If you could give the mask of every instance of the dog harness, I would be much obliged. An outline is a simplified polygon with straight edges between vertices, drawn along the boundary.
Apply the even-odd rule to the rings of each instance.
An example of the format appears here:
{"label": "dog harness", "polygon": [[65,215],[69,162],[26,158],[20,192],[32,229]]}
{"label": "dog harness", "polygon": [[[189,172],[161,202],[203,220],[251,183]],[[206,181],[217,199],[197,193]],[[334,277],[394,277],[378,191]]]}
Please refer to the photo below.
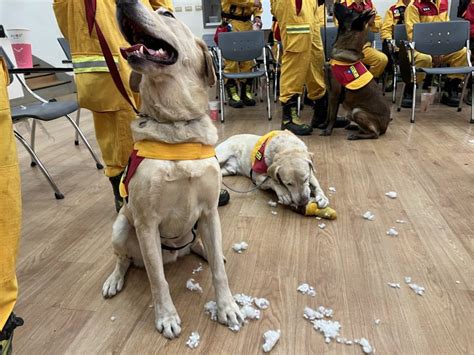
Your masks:
{"label": "dog harness", "polygon": [[134,144],[134,149],[131,155],[127,166],[121,180],[120,187],[120,193],[122,197],[128,199],[128,185],[137,169],[144,159],[150,159],[176,161],[187,160],[200,160],[215,157],[215,150],[213,146],[208,145],[204,145],[200,143],[185,143],[173,144],[155,141],[139,141]]}
{"label": "dog harness", "polygon": [[282,133],[282,131],[271,131],[265,135],[258,139],[258,140],[252,151],[251,156],[251,164],[252,162],[251,171],[251,176],[253,172],[261,174],[267,174],[268,167],[265,161],[265,149],[267,144],[276,136]]}
{"label": "dog harness", "polygon": [[361,61],[353,63],[349,63],[338,61],[333,59],[330,61],[332,74],[335,79],[342,85],[346,88],[350,90],[357,90],[362,88],[368,84],[373,78],[373,76]]}

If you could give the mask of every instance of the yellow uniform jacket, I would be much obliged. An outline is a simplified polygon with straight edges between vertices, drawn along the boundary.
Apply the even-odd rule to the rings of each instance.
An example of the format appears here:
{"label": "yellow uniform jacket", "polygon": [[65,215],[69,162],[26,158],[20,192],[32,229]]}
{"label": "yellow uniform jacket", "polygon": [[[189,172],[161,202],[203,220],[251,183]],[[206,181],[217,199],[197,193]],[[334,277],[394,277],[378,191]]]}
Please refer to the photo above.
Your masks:
{"label": "yellow uniform jacket", "polygon": [[225,17],[224,13],[225,14],[229,14],[240,17],[249,17],[249,20],[252,15],[255,17],[260,17],[263,12],[262,8],[255,8],[253,0],[222,0],[221,5],[223,17]]}
{"label": "yellow uniform jacket", "polygon": [[406,8],[405,15],[405,23],[408,39],[412,41],[413,29],[414,24],[419,23],[442,22],[448,21],[448,10],[449,6],[448,4],[448,0],[437,0],[433,1],[427,0],[415,0]]}

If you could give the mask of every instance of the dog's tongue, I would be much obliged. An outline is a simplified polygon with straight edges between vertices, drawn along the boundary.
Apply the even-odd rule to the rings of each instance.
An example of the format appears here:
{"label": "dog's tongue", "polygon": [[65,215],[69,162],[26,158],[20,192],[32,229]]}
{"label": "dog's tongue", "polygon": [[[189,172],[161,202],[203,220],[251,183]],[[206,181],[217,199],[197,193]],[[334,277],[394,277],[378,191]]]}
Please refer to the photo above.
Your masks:
{"label": "dog's tongue", "polygon": [[126,59],[131,55],[145,55],[145,54],[163,59],[167,59],[168,57],[168,53],[162,49],[159,49],[158,51],[151,49],[147,48],[145,45],[141,44],[137,44],[127,48],[121,47],[120,50],[121,54],[124,59]]}

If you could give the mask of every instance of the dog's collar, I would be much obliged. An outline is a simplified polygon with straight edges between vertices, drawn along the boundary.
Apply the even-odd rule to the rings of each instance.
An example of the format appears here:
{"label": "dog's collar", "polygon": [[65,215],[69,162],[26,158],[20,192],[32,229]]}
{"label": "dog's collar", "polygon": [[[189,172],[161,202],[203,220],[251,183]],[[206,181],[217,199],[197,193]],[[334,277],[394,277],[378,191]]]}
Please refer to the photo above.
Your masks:
{"label": "dog's collar", "polygon": [[[194,121],[200,120],[202,118],[185,119],[169,121],[161,121],[147,114],[139,112],[137,116],[140,118],[144,118],[152,120],[160,124],[173,124],[177,122],[186,122],[186,124],[188,124]],[[140,124],[139,122],[139,128],[141,123]]]}
{"label": "dog's collar", "polygon": [[275,130],[277,131],[272,131],[263,136],[259,138],[253,149],[251,153],[251,170],[255,172],[255,173],[266,174],[268,169],[265,159],[265,150],[268,143],[276,136],[282,133],[282,131]]}

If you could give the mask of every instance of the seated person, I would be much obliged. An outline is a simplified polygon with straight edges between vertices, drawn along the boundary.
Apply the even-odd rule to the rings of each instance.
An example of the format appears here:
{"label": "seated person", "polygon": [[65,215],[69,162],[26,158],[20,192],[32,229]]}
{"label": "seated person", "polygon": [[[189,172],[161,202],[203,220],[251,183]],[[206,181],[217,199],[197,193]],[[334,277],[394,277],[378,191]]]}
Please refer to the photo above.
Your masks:
{"label": "seated person", "polygon": [[[448,0],[435,1],[429,0],[413,0],[407,7],[405,13],[405,23],[408,39],[412,41],[413,31],[413,26],[418,23],[444,22],[449,21],[448,12]],[[416,67],[432,67],[433,63],[440,64],[447,64],[452,67],[468,66],[466,53],[467,49],[463,49],[448,55],[433,58],[429,55],[415,51],[415,63]],[[441,100],[442,103],[452,107],[457,107],[459,104],[459,99],[460,85],[465,75],[450,75],[446,79]],[[413,85],[407,85],[402,103],[402,107],[410,107],[413,99],[412,94]],[[423,79],[423,74],[417,74],[417,84]]]}
{"label": "seated person", "polygon": [[393,39],[394,33],[393,34],[395,25],[404,24],[404,15],[406,7],[410,2],[410,0],[399,0],[390,7],[387,11],[382,24],[381,29],[381,40],[389,40]]}
{"label": "seated person", "polygon": [[[380,77],[384,71],[387,64],[388,60],[387,56],[383,53],[372,47],[371,43],[367,42],[363,49],[364,58],[362,61],[365,65],[370,66],[369,71],[373,74],[374,78]],[[366,10],[372,10],[376,11],[375,7],[371,0],[344,0],[340,3],[344,5],[348,8],[358,12],[362,12]],[[370,30],[371,31],[376,33],[379,32],[382,24],[382,20],[380,15],[376,14],[376,16],[369,22]]]}

